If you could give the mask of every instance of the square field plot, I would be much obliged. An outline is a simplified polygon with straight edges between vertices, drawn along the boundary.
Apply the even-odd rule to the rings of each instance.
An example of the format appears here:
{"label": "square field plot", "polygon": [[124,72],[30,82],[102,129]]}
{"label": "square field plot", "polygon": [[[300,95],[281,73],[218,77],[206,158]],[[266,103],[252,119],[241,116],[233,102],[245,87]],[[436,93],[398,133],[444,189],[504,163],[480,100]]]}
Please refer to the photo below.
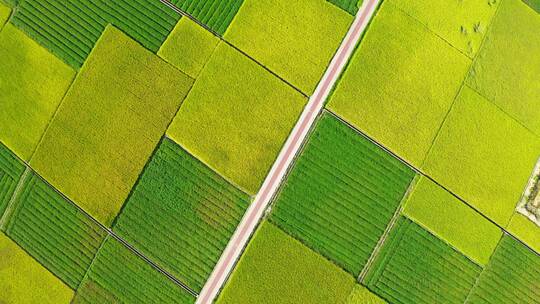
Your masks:
{"label": "square field plot", "polygon": [[405,217],[400,217],[384,243],[365,280],[366,286],[391,303],[423,304],[446,303],[464,303],[482,268],[451,247],[447,244]]}
{"label": "square field plot", "polygon": [[516,207],[540,153],[540,139],[488,101],[466,86],[462,90],[446,120],[429,154],[424,167],[424,171],[442,185],[472,205],[482,213],[503,227],[507,225]]}
{"label": "square field plot", "polygon": [[32,167],[55,187],[105,225],[110,225],[129,193],[137,178],[179,107],[192,83],[191,79],[154,55],[113,27],[108,27],[71,87],[31,161]]}
{"label": "square field plot", "polygon": [[0,294],[4,303],[52,304],[66,304],[70,303],[73,296],[73,291],[31,257],[14,242],[0,231],[0,251],[1,255],[0,262]]}
{"label": "square field plot", "polygon": [[281,77],[300,89],[305,95],[310,95],[314,90],[352,21],[352,16],[325,0],[296,1],[280,0],[246,0],[230,27],[225,36],[227,40]]}
{"label": "square field plot", "polygon": [[0,82],[0,140],[12,150],[16,155],[25,160],[29,160],[53,115],[75,75],[76,72],[30,38],[10,24],[7,24],[0,33]]}
{"label": "square field plot", "polygon": [[464,203],[453,196],[448,192],[423,176],[416,184],[407,201],[403,213],[408,217],[415,221],[440,238],[446,241],[475,262],[481,265],[486,265],[490,257],[498,243],[502,235],[502,230]]}
{"label": "square field plot", "polygon": [[468,58],[429,31],[425,27],[390,4],[386,3],[381,8],[352,59],[329,102],[328,108],[400,156],[417,166],[422,163],[435,136],[460,87],[470,63]]}
{"label": "square field plot", "polygon": [[193,289],[200,291],[211,272],[249,204],[249,196],[237,189],[169,139],[164,139],[150,161],[118,218],[113,230],[124,239],[139,249],[165,269],[179,278]]}
{"label": "square field plot", "polygon": [[468,85],[535,133],[540,136],[540,29],[540,15],[528,7],[520,0],[504,0],[500,5],[499,10],[487,35],[483,46],[466,81]]}
{"label": "square field plot", "polygon": [[250,59],[226,44],[220,43],[198,78],[167,132],[168,136],[205,163],[250,194],[256,193],[300,114],[307,100],[299,93]]}
{"label": "square field plot", "polygon": [[403,10],[403,11],[417,20],[454,47],[471,58],[476,54],[481,45],[486,33],[497,10],[500,0],[390,0],[386,3],[390,3]]}
{"label": "square field plot", "polygon": [[272,210],[271,221],[315,250],[356,276],[360,273],[396,210],[414,175],[412,170],[327,112],[321,117],[306,146],[299,157],[278,196]]}
{"label": "square field plot", "polygon": [[81,285],[77,290],[75,297],[71,303],[75,304],[98,303],[167,303],[190,304],[195,303],[195,298],[185,290],[144,260],[115,239],[109,236],[105,241]]}
{"label": "square field plot", "polygon": [[6,147],[0,142],[0,218],[1,218],[10,200],[25,169],[23,162],[16,158],[14,154]]}
{"label": "square field plot", "polygon": [[270,223],[264,222],[255,234],[237,265],[235,270],[225,286],[217,302],[219,304],[256,303],[278,304],[295,303],[315,304],[324,303],[343,303],[354,287],[354,278],[330,262],[309,249]]}
{"label": "square field plot", "polygon": [[468,303],[476,304],[479,303],[506,303],[510,304],[531,303],[537,303],[540,296],[540,291],[538,288],[538,282],[540,282],[540,256],[509,236],[504,236],[492,257],[489,264],[481,275],[479,280],[469,299]]}

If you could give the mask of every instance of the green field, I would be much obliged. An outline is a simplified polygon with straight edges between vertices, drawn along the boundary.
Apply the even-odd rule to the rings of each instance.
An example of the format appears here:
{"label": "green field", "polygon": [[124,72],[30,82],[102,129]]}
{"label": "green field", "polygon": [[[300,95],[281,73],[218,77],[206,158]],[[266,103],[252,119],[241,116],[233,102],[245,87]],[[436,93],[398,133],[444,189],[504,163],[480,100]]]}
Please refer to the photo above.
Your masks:
{"label": "green field", "polygon": [[523,0],[523,2],[525,2],[527,4],[534,10],[539,14],[540,14],[540,0]]}
{"label": "green field", "polygon": [[0,258],[0,295],[2,303],[49,304],[69,304],[73,296],[73,291],[34,260],[11,240],[7,236],[0,232],[0,253],[2,258]]}
{"label": "green field", "polygon": [[350,14],[354,16],[357,12],[363,1],[364,0],[328,0],[328,2],[329,2],[344,10]]}
{"label": "green field", "polygon": [[244,0],[171,0],[171,3],[175,4],[177,7],[190,14],[200,22],[219,34],[224,34],[233,19],[242,5]]}
{"label": "green field", "polygon": [[326,113],[320,119],[307,144],[295,164],[272,209],[271,221],[288,233],[300,239],[316,251],[327,257],[356,277],[363,268],[397,208],[415,173],[411,169],[340,121],[330,114]]}
{"label": "green field", "polygon": [[248,58],[226,44],[220,43],[198,78],[167,132],[167,135],[191,153],[231,181],[250,194],[256,193],[263,181],[304,106],[306,100],[303,96]]}
{"label": "green field", "polygon": [[311,94],[314,90],[352,21],[352,16],[325,0],[298,1],[276,0],[246,0],[224,37],[266,67],[298,88],[307,95]]}
{"label": "green field", "polygon": [[105,225],[110,225],[128,195],[144,165],[155,148],[192,84],[192,79],[172,67],[110,25],[75,80],[31,161],[32,167],[51,184]]}
{"label": "green field", "polygon": [[11,13],[11,9],[0,2],[0,30],[1,30],[5,23],[9,18]]}
{"label": "green field", "polygon": [[482,274],[478,282],[469,299],[469,303],[503,303],[507,304],[530,303],[537,303],[540,296],[540,291],[537,287],[540,280],[540,256],[530,250],[509,236],[504,236],[497,248],[488,266]]}
{"label": "green field", "polygon": [[444,242],[405,217],[400,217],[390,233],[377,257],[366,278],[365,282],[369,288],[392,303],[430,304],[439,303],[464,303],[467,296],[474,284],[482,268],[471,261]]}
{"label": "green field", "polygon": [[113,230],[163,267],[189,285],[192,289],[200,291],[211,272],[249,204],[250,199],[247,194],[241,192],[169,139],[164,139],[148,164],[117,220]]}
{"label": "green field", "polygon": [[398,7],[446,41],[454,47],[471,58],[473,58],[479,49],[498,6],[501,1],[473,0],[389,0],[388,2]]}
{"label": "green field", "polygon": [[6,234],[16,242],[38,261],[72,288],[76,289],[83,278],[106,234],[100,227],[33,173],[25,182],[19,193],[17,201],[17,208],[11,217],[7,227]]}
{"label": "green field", "polygon": [[510,233],[525,243],[535,251],[540,253],[540,245],[539,228],[537,224],[528,218],[521,214],[516,212],[512,217],[506,229]]}
{"label": "green field", "polygon": [[504,0],[499,7],[499,11],[486,37],[486,41],[475,62],[466,82],[472,88],[499,107],[504,111],[540,136],[540,108],[538,104],[540,97],[540,81],[538,81],[540,73],[540,46],[540,36],[538,32],[540,25],[540,15],[525,5],[521,0]]}
{"label": "green field", "polygon": [[539,155],[540,147],[540,139],[528,131],[488,101],[469,88],[465,86],[458,97],[431,150],[424,166],[425,172],[437,181],[456,194],[503,227],[507,225],[519,200]]}
{"label": "green field", "polygon": [[77,291],[72,303],[170,303],[194,303],[196,299],[187,292],[115,239],[108,237],[99,252],[81,286]]}
{"label": "green field", "polygon": [[403,213],[440,238],[447,242],[480,265],[486,265],[490,257],[498,243],[502,235],[502,231],[494,224],[490,222],[477,212],[425,177],[422,177],[417,183],[407,201]]}
{"label": "green field", "polygon": [[188,18],[182,18],[177,24],[158,52],[158,55],[194,79],[198,77],[204,66],[211,56],[219,42],[218,38]]}
{"label": "green field", "polygon": [[365,287],[361,285],[357,284],[349,296],[346,302],[346,304],[382,304],[386,303],[386,302],[373,293],[371,292]]}
{"label": "green field", "polygon": [[8,204],[25,169],[24,164],[20,160],[15,157],[11,151],[0,142],[0,218],[1,218]]}
{"label": "green field", "polygon": [[2,103],[2,109],[0,113],[0,140],[13,151],[16,155],[25,160],[29,160],[53,115],[74,77],[75,73],[72,69],[13,26],[8,23],[0,33],[0,71],[10,71],[0,73],[0,99]]}
{"label": "green field", "polygon": [[13,23],[68,64],[74,67],[81,67],[107,24],[111,23],[128,34],[144,46],[152,51],[156,52],[181,16],[158,1],[148,0],[117,0],[113,1],[101,0],[90,1],[82,0],[60,1],[25,0],[20,3],[13,18]]}
{"label": "green field", "polygon": [[217,301],[218,304],[257,303],[275,304],[282,303],[303,303],[307,304],[334,303],[344,302],[354,287],[354,278],[324,258],[313,252],[296,240],[292,238],[278,228],[269,223],[265,222],[260,227],[247,247],[236,268]]}
{"label": "green field", "polygon": [[470,60],[402,12],[386,2],[379,11],[362,42],[352,58],[328,104],[328,108],[400,156],[417,166],[422,163],[440,126],[456,95],[466,74]]}

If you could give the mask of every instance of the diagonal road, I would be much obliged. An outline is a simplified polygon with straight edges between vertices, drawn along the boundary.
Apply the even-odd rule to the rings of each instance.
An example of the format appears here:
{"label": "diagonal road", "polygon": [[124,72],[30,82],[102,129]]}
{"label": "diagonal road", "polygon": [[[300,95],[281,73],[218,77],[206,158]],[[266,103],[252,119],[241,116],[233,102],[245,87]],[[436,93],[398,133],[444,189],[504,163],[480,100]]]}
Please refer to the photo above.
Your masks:
{"label": "diagonal road", "polygon": [[209,278],[198,297],[196,303],[201,304],[212,303],[228,277],[260,220],[264,216],[264,212],[278,188],[293,160],[303,143],[316,118],[323,108],[324,103],[352,54],[356,45],[366,28],[377,7],[380,0],[366,0],[358,12],[348,32],[318,85],[314,93],[310,98],[300,117],[277,158],[263,184],[251,205],[250,205]]}

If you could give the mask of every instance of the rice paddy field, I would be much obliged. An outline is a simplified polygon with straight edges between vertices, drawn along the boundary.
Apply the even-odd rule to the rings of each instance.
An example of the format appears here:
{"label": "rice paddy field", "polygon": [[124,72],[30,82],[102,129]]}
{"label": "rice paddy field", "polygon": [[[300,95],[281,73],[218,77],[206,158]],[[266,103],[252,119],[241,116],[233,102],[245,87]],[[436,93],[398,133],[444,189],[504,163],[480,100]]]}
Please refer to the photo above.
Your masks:
{"label": "rice paddy field", "polygon": [[147,0],[0,0],[0,303],[86,303],[285,304],[480,303],[501,304],[540,303],[540,2],[536,0]]}

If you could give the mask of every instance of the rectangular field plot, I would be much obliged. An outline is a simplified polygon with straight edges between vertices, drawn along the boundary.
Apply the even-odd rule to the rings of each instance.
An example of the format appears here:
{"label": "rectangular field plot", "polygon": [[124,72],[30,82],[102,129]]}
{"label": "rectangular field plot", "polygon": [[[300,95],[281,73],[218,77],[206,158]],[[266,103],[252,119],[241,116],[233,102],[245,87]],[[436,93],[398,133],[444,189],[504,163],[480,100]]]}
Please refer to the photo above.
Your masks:
{"label": "rectangular field plot", "polygon": [[150,50],[156,52],[176,23],[181,16],[168,8],[159,1],[145,0],[130,1],[126,0],[117,0],[113,1],[99,0],[92,1],[80,0],[63,1],[53,0],[26,0],[21,2],[13,18],[13,23],[68,64],[74,67],[81,67],[108,23],[112,23]]}
{"label": "rectangular field plot", "polygon": [[321,256],[311,250],[270,223],[264,222],[256,232],[217,301],[217,304],[260,303],[273,304],[296,303],[314,304],[327,303],[344,303],[354,286],[354,278]]}
{"label": "rectangular field plot", "polygon": [[412,170],[330,114],[325,113],[321,118],[285,183],[274,204],[270,220],[285,231],[298,238],[354,275],[358,275],[367,261],[404,195],[414,175]]}
{"label": "rectangular field plot", "polygon": [[400,10],[389,3],[384,2],[352,58],[328,104],[329,109],[398,155],[416,166],[421,165],[462,83],[470,64],[469,59]]}
{"label": "rectangular field plot", "polygon": [[391,303],[431,304],[438,303],[464,303],[482,268],[427,231],[405,217],[401,217],[391,231],[369,272],[365,279],[366,286]]}
{"label": "rectangular field plot", "polygon": [[223,35],[236,15],[244,0],[169,0],[176,6],[194,17],[209,28],[219,34]]}
{"label": "rectangular field plot", "polygon": [[164,139],[143,173],[117,220],[113,230],[124,239],[194,289],[200,291],[211,272],[249,204],[249,196],[236,188],[169,139]]}
{"label": "rectangular field plot", "polygon": [[20,303],[43,304],[66,304],[70,303],[73,296],[73,291],[61,281],[49,272],[15,243],[0,231],[0,289],[1,301],[4,303]]}
{"label": "rectangular field plot", "polygon": [[190,304],[195,302],[195,298],[144,260],[131,251],[121,243],[112,237],[108,237],[99,252],[88,273],[71,303],[77,304],[112,303],[171,303]]}
{"label": "rectangular field plot", "polygon": [[161,138],[192,84],[192,79],[171,66],[110,25],[78,75],[48,129],[31,162],[33,168],[57,189],[106,226],[110,225],[129,193],[136,180]]}
{"label": "rectangular field plot", "polygon": [[0,30],[1,30],[7,20],[8,20],[11,13],[11,9],[3,4],[1,2],[0,5]]}
{"label": "rectangular field plot", "polygon": [[479,280],[469,299],[468,303],[474,304],[501,303],[509,304],[530,303],[537,303],[540,298],[540,290],[537,288],[540,281],[540,256],[509,236],[504,236],[491,259],[490,263],[481,275]]}
{"label": "rectangular field plot", "polygon": [[83,278],[106,234],[101,228],[86,215],[64,198],[37,176],[32,173],[31,177],[27,178],[23,187],[17,197],[17,208],[9,221],[6,233],[38,261],[72,288],[76,289]]}
{"label": "rectangular field plot", "polygon": [[0,142],[0,218],[1,218],[8,204],[25,169],[24,164],[11,153],[11,151]]}

